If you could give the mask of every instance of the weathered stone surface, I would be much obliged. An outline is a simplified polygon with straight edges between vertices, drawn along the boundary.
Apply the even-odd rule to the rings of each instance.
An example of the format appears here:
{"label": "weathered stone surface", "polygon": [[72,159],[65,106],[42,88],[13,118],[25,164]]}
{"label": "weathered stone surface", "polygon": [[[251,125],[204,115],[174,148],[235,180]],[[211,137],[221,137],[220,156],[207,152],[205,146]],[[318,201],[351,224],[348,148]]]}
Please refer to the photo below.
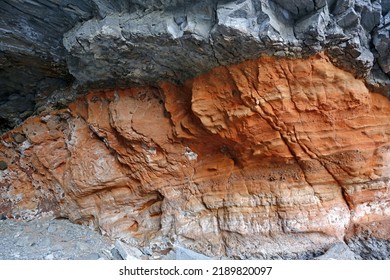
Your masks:
{"label": "weathered stone surface", "polygon": [[[0,3],[0,111],[0,134],[18,125],[29,116],[64,107],[91,86],[98,88],[111,88],[130,85],[156,85],[161,81],[183,82],[217,66],[234,64],[249,59],[256,59],[261,54],[292,57],[303,57],[323,51],[327,52],[333,63],[367,80],[377,92],[389,95],[389,39],[388,20],[389,6],[388,1],[348,0],[237,0],[221,1],[213,0],[201,1],[179,0],[175,1],[103,0],[5,0]],[[372,71],[375,64],[381,65]]]}
{"label": "weathered stone surface", "polygon": [[184,6],[178,5],[171,9],[150,10],[145,14],[136,9],[133,13],[112,14],[101,19],[94,18],[72,29],[64,35],[64,45],[69,54],[68,64],[70,72],[82,83],[94,83],[103,82],[114,85],[123,82],[155,84],[158,80],[166,80],[182,82],[195,75],[206,71],[216,66],[237,63],[243,60],[256,58],[262,53],[298,57],[328,49],[333,62],[343,66],[358,75],[365,76],[370,72],[375,59],[369,48],[371,37],[370,32],[380,24],[382,7],[379,2],[359,1],[339,1],[330,7],[327,1],[298,0],[294,1],[279,0],[275,1],[219,1],[210,0],[198,2],[186,2]]}
{"label": "weathered stone surface", "polygon": [[143,255],[143,253],[139,250],[126,244],[119,240],[116,240],[115,243],[115,247],[119,254],[123,260],[135,260],[140,259]]}
{"label": "weathered stone surface", "polygon": [[[236,258],[313,258],[326,251],[329,246],[351,234],[351,229],[373,221],[380,223],[388,219],[390,214],[389,169],[390,126],[387,120],[390,110],[390,103],[386,97],[370,92],[362,81],[333,65],[325,55],[321,54],[305,59],[277,59],[266,56],[234,65],[218,67],[181,85],[165,82],[156,87],[136,87],[125,89],[93,91],[71,104],[69,108],[28,119],[23,126],[3,135],[0,150],[0,160],[8,162],[8,170],[0,171],[1,211],[9,217],[33,218],[36,213],[50,210],[73,221],[94,226],[107,235],[153,251],[155,243],[162,250],[176,244],[210,256]],[[25,135],[26,141],[17,144],[12,136],[17,133]]]}
{"label": "weathered stone surface", "polygon": [[[41,95],[48,91],[50,96],[57,89],[66,85],[74,79],[68,72],[65,51],[62,42],[63,33],[73,27],[79,20],[83,21],[92,16],[92,6],[90,1],[71,1],[67,0],[55,1],[51,0],[39,1],[5,0],[0,2],[0,11],[1,15],[0,26],[0,133],[21,123],[24,119],[32,114],[35,110],[36,103]],[[49,101],[47,96],[44,101]]]}
{"label": "weathered stone surface", "polygon": [[353,260],[360,259],[360,256],[354,254],[348,246],[343,242],[339,242],[339,243],[334,244],[325,254],[320,256],[315,259],[319,260]]}
{"label": "weathered stone surface", "polygon": [[379,55],[379,57],[378,62],[382,69],[385,73],[390,73],[390,58],[389,60],[390,52],[390,35],[389,37],[390,31],[390,11],[382,20],[382,21],[378,29],[375,33],[373,41],[375,48]]}
{"label": "weathered stone surface", "polygon": [[210,258],[202,254],[200,254],[191,250],[179,246],[175,246],[174,249],[175,259],[178,260],[209,260]]}
{"label": "weathered stone surface", "polygon": [[[104,259],[109,260],[114,258],[109,251],[113,246],[112,242],[109,238],[102,236],[97,232],[92,229],[85,226],[75,224],[65,219],[55,219],[49,216],[42,216],[31,221],[11,220],[0,220],[0,232],[1,236],[0,243],[0,260],[69,260]],[[56,232],[50,233],[47,229],[51,226],[55,226]],[[63,239],[64,234],[68,237]]]}
{"label": "weathered stone surface", "polygon": [[389,238],[390,230],[390,222],[389,218],[384,220],[376,220],[368,222],[361,223],[352,227],[351,232],[348,233],[346,237],[347,243],[353,252],[359,256],[364,259],[375,259],[386,260],[390,259],[390,242]]}

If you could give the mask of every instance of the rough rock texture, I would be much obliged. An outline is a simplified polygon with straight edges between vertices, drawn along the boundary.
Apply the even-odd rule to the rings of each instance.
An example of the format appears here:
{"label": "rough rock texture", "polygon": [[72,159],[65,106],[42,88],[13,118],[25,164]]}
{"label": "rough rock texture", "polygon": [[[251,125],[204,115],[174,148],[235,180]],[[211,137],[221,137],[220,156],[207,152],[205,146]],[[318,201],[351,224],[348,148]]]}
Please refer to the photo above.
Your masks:
{"label": "rough rock texture", "polygon": [[344,243],[340,242],[341,243],[337,243],[332,247],[324,254],[319,257],[315,258],[318,260],[351,260],[362,259],[358,256],[352,252],[350,248]]}
{"label": "rough rock texture", "polygon": [[[0,172],[0,210],[5,216],[29,219],[42,212],[54,211],[57,216],[70,218],[74,222],[93,225],[103,233],[140,247],[166,249],[178,244],[210,256],[234,258],[311,258],[319,255],[340,240],[347,240],[357,255],[364,255],[363,246],[377,247],[388,246],[390,210],[389,172],[390,168],[390,125],[388,121],[390,103],[386,97],[369,91],[363,81],[335,66],[324,53],[302,59],[277,58],[266,56],[229,66],[220,66],[181,85],[164,82],[155,87],[136,87],[125,89],[93,91],[71,104],[69,108],[30,118],[21,126],[3,135],[0,150],[0,161],[6,162],[6,169]],[[363,245],[362,239],[366,233],[362,227],[371,231],[372,245]],[[376,258],[390,258],[389,251],[383,250]]]}
{"label": "rough rock texture", "polygon": [[390,259],[390,244],[389,240],[390,232],[390,219],[380,221],[376,221],[368,222],[353,226],[353,230],[346,236],[347,243],[354,253],[360,255],[361,258],[366,259]]}
{"label": "rough rock texture", "polygon": [[212,0],[201,1],[179,0],[164,1],[116,0],[2,0],[0,6],[0,133],[4,133],[0,145],[0,217],[31,219],[46,211],[97,228],[103,233],[140,247],[144,251],[165,251],[176,246],[184,246],[213,257],[242,258],[314,258],[342,240],[361,258],[390,259],[389,239],[390,201],[389,185],[390,151],[388,116],[390,111],[390,5],[388,0]]}
{"label": "rough rock texture", "polygon": [[101,88],[139,84],[154,85],[159,81],[183,82],[199,74],[221,65],[228,65],[248,59],[256,59],[261,54],[294,57],[304,57],[324,50],[333,63],[365,79],[372,90],[389,95],[389,37],[389,4],[387,0],[213,0],[200,1],[180,0],[163,1],[116,0],[2,0],[0,6],[0,134],[18,125],[28,116],[63,107],[91,86]]}
{"label": "rough rock texture", "polygon": [[112,241],[106,237],[102,236],[94,230],[82,225],[76,225],[65,219],[55,219],[48,217],[42,217],[30,221],[10,220],[0,220],[0,232],[1,236],[0,243],[1,248],[0,253],[0,260],[93,260],[102,259],[106,260],[114,258],[110,251],[115,249]]}

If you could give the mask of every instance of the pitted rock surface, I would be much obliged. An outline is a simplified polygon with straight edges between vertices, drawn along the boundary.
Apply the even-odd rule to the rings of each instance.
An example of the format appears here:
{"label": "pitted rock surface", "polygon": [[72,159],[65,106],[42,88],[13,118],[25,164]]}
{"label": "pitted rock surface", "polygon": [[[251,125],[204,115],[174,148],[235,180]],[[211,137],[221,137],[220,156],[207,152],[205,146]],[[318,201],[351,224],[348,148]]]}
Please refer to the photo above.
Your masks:
{"label": "pitted rock surface", "polygon": [[[73,222],[91,225],[112,238],[122,240],[141,248],[151,248],[157,242],[163,251],[172,244],[178,244],[211,257],[242,258],[306,258],[317,255],[336,242],[344,239],[353,228],[373,221],[380,222],[389,219],[389,162],[390,128],[387,119],[390,112],[390,101],[382,95],[370,92],[362,80],[333,65],[324,53],[304,59],[264,57],[234,65],[218,67],[181,85],[164,82],[157,87],[136,87],[125,89],[92,91],[66,108],[29,119],[20,127],[3,135],[0,147],[0,160],[6,162],[7,168],[0,172],[2,212],[8,217],[30,219],[43,212],[52,211],[56,216],[69,218]],[[388,242],[386,235],[380,235],[384,242]]]}

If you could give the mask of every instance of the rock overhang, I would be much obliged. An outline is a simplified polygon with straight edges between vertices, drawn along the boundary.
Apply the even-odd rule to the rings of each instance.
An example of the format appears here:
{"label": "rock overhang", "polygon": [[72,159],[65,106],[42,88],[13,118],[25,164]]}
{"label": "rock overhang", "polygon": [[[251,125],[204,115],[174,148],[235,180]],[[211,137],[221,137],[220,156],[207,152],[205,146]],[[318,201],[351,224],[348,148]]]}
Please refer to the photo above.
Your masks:
{"label": "rock overhang", "polygon": [[[56,1],[47,0],[43,1],[4,1],[0,7],[2,13],[1,74],[1,118],[3,132],[21,123],[26,117],[43,111],[62,107],[90,88],[110,88],[133,85],[153,85],[165,80],[180,83],[220,65],[230,65],[265,54],[281,57],[304,57],[324,50],[334,63],[360,77],[364,77],[371,89],[387,95],[389,89],[388,68],[389,40],[387,3],[376,1],[292,1],[273,0],[251,1],[170,1],[166,3],[159,1],[116,1],[92,0],[74,1],[70,0]],[[22,109],[14,104],[26,103]]]}

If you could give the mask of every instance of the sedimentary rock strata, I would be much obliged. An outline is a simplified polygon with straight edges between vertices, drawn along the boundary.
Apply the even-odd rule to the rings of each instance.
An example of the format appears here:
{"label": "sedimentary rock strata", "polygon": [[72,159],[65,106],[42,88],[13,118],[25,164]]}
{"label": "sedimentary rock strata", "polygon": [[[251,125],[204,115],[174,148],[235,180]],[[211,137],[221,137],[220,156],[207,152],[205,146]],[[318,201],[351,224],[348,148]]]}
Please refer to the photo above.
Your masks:
{"label": "sedimentary rock strata", "polygon": [[[208,255],[235,258],[307,258],[315,255],[339,240],[347,239],[358,244],[363,228],[368,229],[379,240],[385,240],[390,212],[389,172],[390,168],[390,126],[387,119],[390,114],[390,102],[385,96],[369,91],[363,81],[335,66],[325,54],[321,53],[304,59],[280,58],[264,56],[237,64],[217,67],[180,85],[163,81],[156,86],[133,87],[125,89],[95,90],[73,102],[68,108],[30,118],[21,126],[3,135],[0,150],[0,161],[7,164],[1,175],[1,211],[8,217],[32,218],[41,212],[53,211],[57,216],[66,217],[77,223],[93,225],[103,233],[141,247],[156,250],[180,244]],[[377,224],[387,225],[382,229]]]}

